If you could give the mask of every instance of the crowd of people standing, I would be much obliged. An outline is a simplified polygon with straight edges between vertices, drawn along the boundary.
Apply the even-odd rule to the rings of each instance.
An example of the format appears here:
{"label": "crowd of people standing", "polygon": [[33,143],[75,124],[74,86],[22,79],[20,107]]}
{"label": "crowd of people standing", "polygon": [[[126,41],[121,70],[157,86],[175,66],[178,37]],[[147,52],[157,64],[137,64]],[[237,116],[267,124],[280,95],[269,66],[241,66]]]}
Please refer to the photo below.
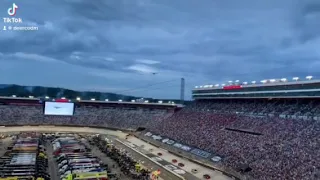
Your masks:
{"label": "crowd of people standing", "polygon": [[[246,164],[253,169],[247,175],[257,180],[269,180],[288,179],[311,180],[319,178],[320,166],[320,107],[318,102],[312,101],[305,103],[284,103],[273,101],[256,102],[250,101],[233,102],[229,101],[197,101],[175,113],[171,110],[140,108],[135,109],[95,107],[77,107],[74,116],[44,116],[42,106],[22,106],[0,105],[0,125],[24,125],[41,124],[99,126],[126,129],[135,129],[139,127],[145,127],[150,131],[216,154],[222,157],[222,162],[224,166],[237,170],[241,165]],[[237,129],[243,132],[231,131]]]}

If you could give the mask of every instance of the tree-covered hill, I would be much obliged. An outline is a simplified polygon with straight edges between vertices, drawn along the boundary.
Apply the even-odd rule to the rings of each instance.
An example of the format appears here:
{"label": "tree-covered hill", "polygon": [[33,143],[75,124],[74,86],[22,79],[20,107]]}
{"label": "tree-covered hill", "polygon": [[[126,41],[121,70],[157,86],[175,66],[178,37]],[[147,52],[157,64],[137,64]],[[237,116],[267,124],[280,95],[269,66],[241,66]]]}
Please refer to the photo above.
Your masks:
{"label": "tree-covered hill", "polygon": [[[78,91],[62,88],[49,87],[35,86],[24,86],[12,84],[13,85],[4,84],[0,84],[0,96],[11,96],[15,95],[17,97],[27,97],[32,96],[40,98],[43,98],[47,96],[51,98],[59,98],[64,97],[68,99],[75,99],[80,96],[82,100],[89,100],[93,98],[96,100],[103,100],[107,99],[110,101],[117,101],[120,99],[124,101],[127,101],[136,100],[144,97],[125,96],[127,95],[125,95],[105,92],[100,92],[82,91]],[[159,99],[145,98],[145,100],[149,100],[151,102],[157,102],[158,100]],[[180,102],[176,99],[172,99],[170,100],[165,100],[168,101],[173,101],[177,103]]]}

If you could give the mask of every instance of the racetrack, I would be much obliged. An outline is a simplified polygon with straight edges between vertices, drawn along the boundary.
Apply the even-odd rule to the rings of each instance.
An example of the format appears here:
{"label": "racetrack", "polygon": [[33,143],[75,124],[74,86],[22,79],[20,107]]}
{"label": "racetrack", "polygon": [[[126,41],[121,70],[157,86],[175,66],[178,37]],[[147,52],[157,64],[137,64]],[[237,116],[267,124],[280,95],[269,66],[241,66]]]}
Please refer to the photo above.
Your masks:
{"label": "racetrack", "polygon": [[[200,174],[192,174],[190,168],[196,166],[190,162],[186,162],[186,161],[178,157],[174,157],[174,155],[166,153],[165,151],[162,151],[163,154],[168,154],[169,159],[162,157],[165,160],[161,163],[152,161],[149,158],[153,158],[154,155],[151,157],[152,153],[143,153],[144,155],[135,151],[139,149],[139,152],[146,151],[140,148],[134,149],[130,148],[126,144],[120,143],[116,143],[119,147],[125,148],[137,159],[144,161],[143,165],[150,169],[160,169],[163,174],[160,175],[161,179],[170,180],[182,180],[180,179],[191,180],[202,179],[202,172],[210,175],[213,179],[218,180],[230,180],[231,178],[223,175],[220,173],[208,169],[203,167],[197,166],[194,168],[198,169]],[[67,132],[84,133],[103,134],[116,137],[125,143],[125,138],[127,134],[121,131],[84,127],[47,126],[17,126],[15,127],[0,127],[0,133],[20,132],[24,131],[43,132]],[[173,172],[168,170],[168,169],[161,166],[164,162],[168,162],[170,165],[170,161],[172,158],[179,159],[180,162],[184,161],[187,166],[182,169],[186,172],[184,174],[176,175],[178,174]],[[135,140],[134,143],[139,144],[144,141],[139,141]],[[146,142],[145,147],[150,146]]]}
{"label": "racetrack", "polygon": [[[18,127],[0,127],[0,133],[4,133],[21,132],[25,131],[42,132],[68,132],[83,133],[104,134],[111,136],[115,136],[120,139],[124,139],[127,134],[123,132],[104,129],[100,129],[83,127],[74,127],[52,126],[20,126]],[[156,164],[152,161],[138,153],[120,143],[116,143],[116,146],[120,146],[122,148],[126,148],[128,152],[130,152],[134,158],[144,161],[143,165],[148,168],[153,170],[160,169],[162,173],[161,174],[159,180],[184,180],[181,178],[176,176],[176,175],[160,166]],[[196,180],[198,178],[192,178],[192,180]]]}

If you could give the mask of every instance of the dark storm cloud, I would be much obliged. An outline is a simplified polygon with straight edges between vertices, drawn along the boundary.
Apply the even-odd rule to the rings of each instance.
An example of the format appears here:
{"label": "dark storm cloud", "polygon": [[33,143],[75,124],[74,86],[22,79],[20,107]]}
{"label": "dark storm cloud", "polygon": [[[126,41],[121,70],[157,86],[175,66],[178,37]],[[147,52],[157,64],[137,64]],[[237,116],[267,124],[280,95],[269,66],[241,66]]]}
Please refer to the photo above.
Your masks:
{"label": "dark storm cloud", "polygon": [[[0,82],[60,86],[81,89],[115,91],[133,88],[147,84],[174,79],[178,80],[175,87],[167,86],[170,91],[157,90],[145,92],[133,92],[137,95],[164,97],[178,97],[180,76],[186,78],[188,94],[194,85],[209,83],[221,83],[225,81],[238,79],[244,81],[260,80],[262,79],[312,75],[319,76],[320,54],[317,48],[320,44],[320,2],[316,0],[284,0],[280,1],[244,0],[240,1],[230,0],[173,0],[96,0],[92,1],[84,0],[52,0],[34,1],[16,0],[19,7],[16,17],[21,17],[26,25],[39,26],[39,31],[29,32],[11,32],[7,31],[0,34]],[[7,17],[6,12],[12,1],[5,0],[0,8],[3,17]],[[158,72],[157,76],[149,76],[153,72]],[[27,74],[22,78],[18,78],[22,74]],[[12,73],[13,70],[20,73]]]}
{"label": "dark storm cloud", "polygon": [[297,9],[296,15],[295,18],[295,29],[296,27],[298,37],[301,43],[305,43],[307,41],[313,40],[320,37],[320,33],[319,29],[320,25],[320,20],[319,22],[320,14],[320,2],[316,0],[308,0],[306,1],[302,1],[297,5],[301,5]]}
{"label": "dark storm cloud", "polygon": [[120,20],[120,21],[124,20],[128,21],[129,20],[137,20],[141,19],[136,16],[137,11],[139,11],[136,1],[131,1],[117,0],[119,1],[111,0],[112,1],[96,0],[93,4],[91,1],[81,0],[63,0],[71,11],[71,12],[83,17],[94,20],[99,21],[111,21],[116,20],[114,21]]}

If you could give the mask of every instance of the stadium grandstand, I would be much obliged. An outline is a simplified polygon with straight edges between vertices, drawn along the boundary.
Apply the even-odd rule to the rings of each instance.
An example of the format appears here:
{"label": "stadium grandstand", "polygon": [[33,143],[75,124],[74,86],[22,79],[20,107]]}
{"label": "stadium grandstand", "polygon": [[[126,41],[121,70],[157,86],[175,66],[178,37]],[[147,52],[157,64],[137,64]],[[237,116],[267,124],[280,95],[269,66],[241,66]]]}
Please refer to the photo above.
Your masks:
{"label": "stadium grandstand", "polygon": [[308,76],[305,81],[294,77],[292,81],[285,79],[274,79],[251,83],[236,81],[230,81],[226,84],[197,86],[191,91],[194,100],[191,104],[184,107],[171,103],[159,103],[83,100],[79,99],[73,100],[55,98],[54,101],[40,98],[0,97],[0,125],[5,126],[30,125],[57,125],[105,127],[130,131],[139,138],[158,144],[164,148],[215,167],[223,172],[232,174],[240,179],[267,180],[315,180],[320,179],[320,81]]}

